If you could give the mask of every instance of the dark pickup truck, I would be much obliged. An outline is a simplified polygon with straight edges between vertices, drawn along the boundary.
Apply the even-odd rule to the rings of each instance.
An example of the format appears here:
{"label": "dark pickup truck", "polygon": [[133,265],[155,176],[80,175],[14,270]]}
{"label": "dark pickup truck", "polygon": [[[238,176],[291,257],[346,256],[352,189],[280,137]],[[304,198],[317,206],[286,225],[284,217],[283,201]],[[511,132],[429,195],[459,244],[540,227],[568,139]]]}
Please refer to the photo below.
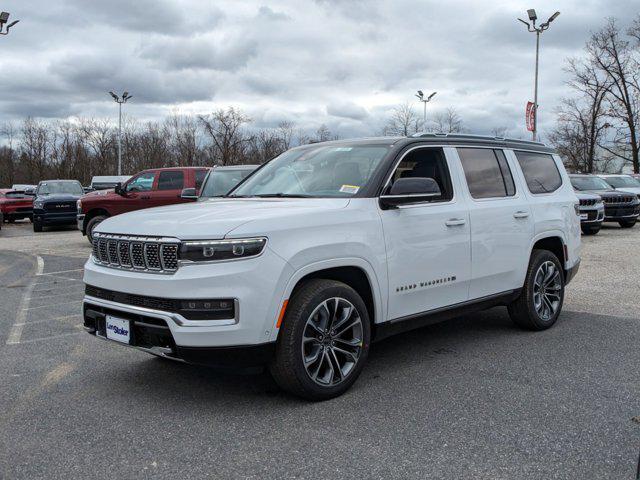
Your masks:
{"label": "dark pickup truck", "polygon": [[35,198],[33,202],[33,228],[34,232],[41,232],[44,227],[70,225],[75,225],[75,220],[76,202],[84,193],[82,185],[76,180],[48,180],[39,182],[35,192]]}
{"label": "dark pickup truck", "polygon": [[112,216],[136,210],[192,201],[197,199],[204,181],[210,171],[213,177],[206,183],[217,191],[216,195],[223,195],[257,167],[245,165],[243,166],[217,167],[177,167],[152,169],[143,171],[135,175],[122,185],[117,185],[115,189],[97,191],[86,194],[77,203],[77,221],[78,229],[92,242],[92,230],[103,220]]}

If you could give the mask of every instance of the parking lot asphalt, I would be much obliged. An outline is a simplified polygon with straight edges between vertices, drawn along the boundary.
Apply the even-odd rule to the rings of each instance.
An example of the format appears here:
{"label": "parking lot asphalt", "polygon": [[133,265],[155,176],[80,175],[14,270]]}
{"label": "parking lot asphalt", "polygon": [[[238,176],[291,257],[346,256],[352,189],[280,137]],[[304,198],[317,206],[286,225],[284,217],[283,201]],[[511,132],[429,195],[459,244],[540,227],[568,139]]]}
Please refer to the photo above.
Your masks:
{"label": "parking lot asphalt", "polygon": [[0,479],[137,478],[256,478],[615,479],[633,479],[640,446],[640,425],[631,420],[640,414],[640,314],[638,310],[640,229],[605,228],[596,237],[585,237],[581,271],[567,290],[565,308],[556,327],[535,334],[513,328],[503,307],[390,338],[374,345],[361,379],[342,397],[322,403],[308,403],[282,393],[266,375],[228,375],[204,368],[173,363],[93,338],[81,330],[82,267],[91,249],[79,232],[73,230],[33,233],[28,222],[2,226],[0,240]]}

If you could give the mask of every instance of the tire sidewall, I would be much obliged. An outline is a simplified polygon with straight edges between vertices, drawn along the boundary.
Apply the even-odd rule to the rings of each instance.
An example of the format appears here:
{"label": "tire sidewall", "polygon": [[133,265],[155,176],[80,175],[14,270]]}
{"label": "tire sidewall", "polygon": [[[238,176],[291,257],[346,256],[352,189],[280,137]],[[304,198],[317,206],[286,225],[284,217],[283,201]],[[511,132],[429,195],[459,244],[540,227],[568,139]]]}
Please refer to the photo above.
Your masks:
{"label": "tire sidewall", "polygon": [[[565,286],[565,278],[563,268],[557,257],[551,252],[544,250],[538,250],[533,253],[531,267],[529,271],[526,285],[527,305],[531,319],[536,326],[541,329],[545,329],[550,327],[555,324],[562,310],[564,300]],[[541,265],[548,261],[553,262],[560,273],[562,285],[560,296],[560,304],[555,314],[549,320],[545,320],[540,317],[534,306],[534,290],[535,277]]]}
{"label": "tire sidewall", "polygon": [[[359,376],[367,360],[371,336],[370,324],[367,309],[362,299],[352,288],[345,284],[321,288],[303,305],[294,305],[292,309],[288,311],[284,319],[284,330],[280,334],[288,341],[292,342],[294,361],[293,367],[295,375],[305,390],[312,394],[313,398],[327,399],[339,395],[350,388]],[[341,297],[352,303],[360,315],[363,329],[363,347],[358,362],[345,380],[339,384],[331,387],[324,387],[317,384],[310,378],[303,364],[302,349],[302,339],[307,319],[322,302],[332,297]]]}
{"label": "tire sidewall", "polygon": [[90,243],[92,243],[93,235],[93,233],[92,233],[96,226],[97,226],[108,217],[103,215],[95,215],[97,216],[91,218],[87,224],[86,233],[87,239],[88,239]]}

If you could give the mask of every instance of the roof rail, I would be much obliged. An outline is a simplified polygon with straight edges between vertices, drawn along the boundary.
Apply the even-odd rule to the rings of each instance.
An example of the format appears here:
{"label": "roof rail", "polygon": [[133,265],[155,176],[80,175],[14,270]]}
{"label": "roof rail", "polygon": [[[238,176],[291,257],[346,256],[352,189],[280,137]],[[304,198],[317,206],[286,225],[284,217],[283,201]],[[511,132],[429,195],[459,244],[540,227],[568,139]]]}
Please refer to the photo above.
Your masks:
{"label": "roof rail", "polygon": [[455,133],[420,132],[410,135],[411,138],[445,138],[453,140],[457,139],[461,139],[493,141],[498,141],[502,142],[506,141],[516,143],[540,146],[547,146],[541,142],[518,139],[507,138],[500,136],[494,136],[473,134]]}

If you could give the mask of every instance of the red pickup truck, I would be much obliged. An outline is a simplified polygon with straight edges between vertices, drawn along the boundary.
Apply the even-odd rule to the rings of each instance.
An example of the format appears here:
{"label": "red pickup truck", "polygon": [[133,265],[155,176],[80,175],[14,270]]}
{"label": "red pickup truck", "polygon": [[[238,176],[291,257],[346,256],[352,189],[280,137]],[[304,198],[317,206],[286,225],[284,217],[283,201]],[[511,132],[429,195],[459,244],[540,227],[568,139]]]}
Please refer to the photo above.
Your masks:
{"label": "red pickup truck", "polygon": [[25,218],[32,218],[34,195],[26,193],[27,192],[8,189],[0,189],[0,211],[3,215],[4,221],[11,222]]}
{"label": "red pickup truck", "polygon": [[91,240],[91,234],[96,225],[108,217],[135,210],[184,202],[193,201],[181,196],[183,189],[195,189],[197,193],[210,169],[206,167],[176,167],[145,170],[132,177],[114,190],[102,190],[89,193],[85,195],[77,202],[78,212],[77,217],[78,229]]}

